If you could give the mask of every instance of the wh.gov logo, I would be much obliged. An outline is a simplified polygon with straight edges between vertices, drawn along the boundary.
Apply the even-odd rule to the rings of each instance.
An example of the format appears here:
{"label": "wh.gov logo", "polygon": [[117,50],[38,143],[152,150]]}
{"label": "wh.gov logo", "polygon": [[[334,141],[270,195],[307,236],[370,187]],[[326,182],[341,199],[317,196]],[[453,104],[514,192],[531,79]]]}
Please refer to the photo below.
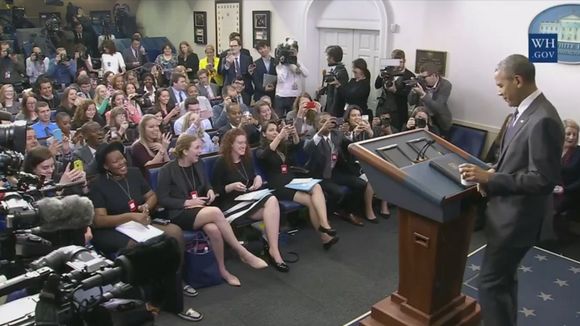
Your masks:
{"label": "wh.gov logo", "polygon": [[545,10],[538,14],[531,22],[529,28],[529,59],[533,62],[554,62],[580,64],[580,4],[567,4],[552,7]]}
{"label": "wh.gov logo", "polygon": [[557,34],[529,34],[529,54],[528,56],[531,62],[558,62],[558,43]]}

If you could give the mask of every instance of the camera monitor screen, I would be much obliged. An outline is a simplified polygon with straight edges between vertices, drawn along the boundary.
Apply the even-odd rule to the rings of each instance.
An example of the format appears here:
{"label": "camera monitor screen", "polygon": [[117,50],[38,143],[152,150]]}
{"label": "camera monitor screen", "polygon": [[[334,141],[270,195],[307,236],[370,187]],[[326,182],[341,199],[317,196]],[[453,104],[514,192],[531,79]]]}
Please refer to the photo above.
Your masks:
{"label": "camera monitor screen", "polygon": [[407,156],[396,144],[379,148],[376,150],[379,155],[396,166],[402,168],[413,164],[412,159]]}

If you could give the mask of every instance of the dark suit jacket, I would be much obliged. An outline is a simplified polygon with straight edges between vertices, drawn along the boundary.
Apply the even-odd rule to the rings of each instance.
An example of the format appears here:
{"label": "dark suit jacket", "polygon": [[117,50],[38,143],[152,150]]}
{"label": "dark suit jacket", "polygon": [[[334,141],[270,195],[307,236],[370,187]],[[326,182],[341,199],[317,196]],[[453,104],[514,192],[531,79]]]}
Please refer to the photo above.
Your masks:
{"label": "dark suit jacket", "polygon": [[[242,127],[245,132],[246,132],[248,144],[251,146],[255,146],[259,144],[260,138],[260,134],[257,128],[253,125],[246,125]],[[224,135],[230,130],[233,129],[231,125],[228,120],[227,124],[218,129],[217,134],[219,138],[220,144]]]}
{"label": "dark suit jacket", "polygon": [[95,159],[88,146],[86,145],[81,147],[74,150],[73,155],[73,162],[79,158],[83,163],[84,169],[88,177],[89,176],[93,176],[97,174],[97,168]]}
{"label": "dark suit jacket", "polygon": [[[156,192],[160,205],[168,210],[170,219],[180,214],[184,209],[184,201],[191,199],[189,185],[185,178],[183,169],[178,164],[177,160],[173,160],[164,165],[160,170],[158,176],[158,188]],[[205,173],[205,169],[202,161],[200,160],[187,170],[188,176],[191,172],[189,169],[193,168],[199,178],[200,184],[196,184],[196,190],[199,197],[204,197],[212,187]]]}
{"label": "dark suit jacket", "polygon": [[[131,47],[130,47],[122,51],[122,53],[123,59],[127,67],[127,69],[133,69],[141,66],[148,62],[148,59],[146,55],[142,55],[140,51],[137,51],[137,57],[134,55]],[[134,63],[138,63],[139,64],[134,64]]]}
{"label": "dark suit jacket", "polygon": [[[251,95],[253,92],[252,76],[249,74],[248,69],[249,65],[253,62],[251,56],[247,55],[242,52],[239,57],[240,73],[244,80],[245,86],[244,93]],[[224,78],[224,86],[232,84],[236,79],[235,64],[233,63],[227,70],[225,66],[226,62],[225,57],[222,61],[220,57],[220,66],[218,71]]]}
{"label": "dark suit jacket", "polygon": [[[328,85],[326,91],[327,98],[326,102],[325,111],[336,117],[342,117],[344,114],[345,100],[343,94],[340,93],[336,87],[332,85]],[[333,71],[337,79],[341,85],[345,85],[349,82],[349,78],[347,70],[344,65],[345,64],[340,63],[335,65]]]}
{"label": "dark suit jacket", "polygon": [[[323,145],[324,139],[320,140],[316,145],[313,138],[317,131],[312,130],[312,132],[308,134],[304,143],[304,150],[309,158],[305,166],[310,171],[310,175],[314,178],[323,178],[324,170],[327,164],[331,159],[331,152],[325,151]],[[354,161],[348,151],[348,146],[351,142],[343,133],[337,130],[331,130],[331,140],[333,143],[338,155],[334,170],[338,169],[343,172],[358,175],[358,173]]]}
{"label": "dark suit jacket", "polygon": [[516,123],[515,130],[510,140],[503,139],[498,162],[487,186],[487,192],[489,199],[487,209],[487,238],[490,245],[505,245],[517,247],[531,246],[537,239],[544,217],[551,215],[553,209],[552,196],[553,187],[560,182],[561,164],[560,160],[563,147],[564,133],[561,120],[556,110],[543,94],[540,94],[521,115]]}
{"label": "dark suit jacket", "polygon": [[257,59],[254,63],[256,67],[253,75],[254,93],[254,100],[258,101],[262,96],[267,95],[273,100],[275,96],[275,89],[269,92],[266,91],[263,85],[264,74],[276,75],[276,69],[277,61],[273,56],[270,61],[270,66],[267,71],[263,58]]}
{"label": "dark suit jacket", "polygon": [[[431,95],[426,95],[422,100],[418,95],[418,94],[412,91],[409,93],[408,102],[411,105],[422,105],[426,107],[433,119],[433,121],[439,128],[444,136],[450,128],[452,123],[452,116],[447,104],[452,88],[452,84],[447,80],[443,78],[440,78],[439,83],[435,89],[431,93]],[[426,89],[425,91],[429,93]]]}
{"label": "dark suit jacket", "polygon": [[[167,106],[169,110],[173,109],[178,102],[179,104],[179,100],[180,99],[176,98],[173,87],[169,87],[168,90],[169,90],[170,98],[169,102],[168,102]],[[183,91],[183,101],[185,101],[186,100],[188,96],[186,91]]]}

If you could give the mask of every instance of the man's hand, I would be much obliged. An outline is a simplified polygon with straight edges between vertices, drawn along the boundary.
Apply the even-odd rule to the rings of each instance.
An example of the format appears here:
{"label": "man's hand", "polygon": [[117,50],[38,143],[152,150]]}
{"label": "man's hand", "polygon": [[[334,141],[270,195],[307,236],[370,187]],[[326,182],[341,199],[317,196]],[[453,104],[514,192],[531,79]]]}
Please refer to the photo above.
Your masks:
{"label": "man's hand", "polygon": [[426,93],[422,86],[421,85],[417,83],[416,85],[412,90],[422,98],[422,97],[426,95]]}
{"label": "man's hand", "polygon": [[328,132],[334,128],[335,128],[336,124],[336,117],[329,117],[320,128],[319,132]]}
{"label": "man's hand", "polygon": [[496,171],[492,169],[485,170],[477,166],[472,164],[467,163],[459,165],[459,170],[463,179],[470,182],[474,182],[485,185],[488,183],[492,175]]}
{"label": "man's hand", "polygon": [[564,193],[564,188],[562,186],[558,185],[556,185],[553,190],[553,193],[556,194],[560,194]]}

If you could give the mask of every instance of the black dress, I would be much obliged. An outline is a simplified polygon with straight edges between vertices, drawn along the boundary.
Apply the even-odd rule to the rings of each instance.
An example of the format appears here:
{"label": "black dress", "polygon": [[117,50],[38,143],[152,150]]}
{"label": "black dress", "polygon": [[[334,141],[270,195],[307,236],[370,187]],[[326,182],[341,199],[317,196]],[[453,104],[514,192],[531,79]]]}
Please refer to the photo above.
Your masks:
{"label": "black dress", "polygon": [[[227,211],[240,202],[235,200],[235,198],[245,193],[234,190],[229,193],[225,193],[225,186],[232,183],[239,182],[243,183],[248,189],[253,183],[253,181],[256,176],[252,160],[244,161],[234,164],[233,168],[228,167],[223,157],[219,157],[216,161],[214,167],[212,179],[212,183],[215,194],[220,194],[217,204],[224,213],[227,218],[235,212],[229,213]],[[239,221],[246,220],[256,211],[263,207],[263,205],[270,196],[263,197],[259,203],[245,213],[239,218],[235,219],[232,223],[244,223]]]}
{"label": "black dress", "polygon": [[199,67],[199,59],[197,55],[198,54],[192,53],[185,58],[179,54],[178,59],[178,65],[182,65],[183,66],[187,69],[189,68],[193,70],[191,72],[187,72],[188,78],[192,81],[197,78],[197,74]]}
{"label": "black dress", "polygon": [[[268,180],[268,184],[269,188],[274,189],[276,197],[281,200],[287,200],[292,201],[297,191],[295,190],[284,187],[296,177],[290,170],[290,164],[288,161],[288,157],[292,154],[285,154],[281,155],[276,151],[272,151],[269,146],[258,148],[257,151],[257,157],[260,161],[261,167],[265,174]],[[291,153],[292,151],[297,145],[292,144],[287,147],[288,148],[287,152]],[[283,172],[285,169],[286,173]]]}
{"label": "black dress", "polygon": [[339,88],[339,92],[341,93],[344,98],[345,102],[350,105],[355,105],[361,108],[364,115],[369,115],[369,121],[372,121],[373,117],[372,111],[368,109],[368,105],[367,103],[370,93],[370,81],[367,79],[363,79],[358,81],[353,78],[346,84]]}

